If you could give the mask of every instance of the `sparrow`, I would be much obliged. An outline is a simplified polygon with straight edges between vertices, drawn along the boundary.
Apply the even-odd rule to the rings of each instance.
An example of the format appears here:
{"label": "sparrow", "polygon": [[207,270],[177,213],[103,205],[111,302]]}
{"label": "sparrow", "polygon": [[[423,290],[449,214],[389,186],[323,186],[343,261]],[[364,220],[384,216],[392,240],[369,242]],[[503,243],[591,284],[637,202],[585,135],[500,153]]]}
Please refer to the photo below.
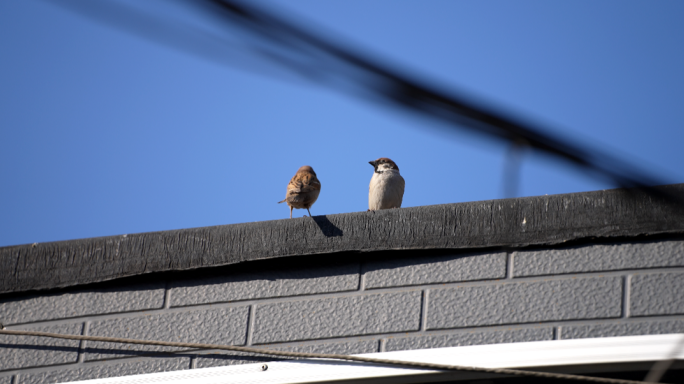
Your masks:
{"label": "sparrow", "polygon": [[405,186],[405,182],[403,178],[400,174],[399,169],[395,162],[388,158],[381,158],[369,162],[374,168],[374,173],[371,179],[369,187],[369,210],[375,210],[395,208],[401,207]]}
{"label": "sparrow", "polygon": [[321,184],[317,177],[317,176],[312,167],[306,165],[299,168],[299,169],[290,181],[287,187],[286,198],[278,203],[286,202],[290,209],[290,218],[292,218],[292,212],[293,208],[302,209],[306,208],[310,217],[311,215],[309,208],[314,204],[318,197],[321,189]]}

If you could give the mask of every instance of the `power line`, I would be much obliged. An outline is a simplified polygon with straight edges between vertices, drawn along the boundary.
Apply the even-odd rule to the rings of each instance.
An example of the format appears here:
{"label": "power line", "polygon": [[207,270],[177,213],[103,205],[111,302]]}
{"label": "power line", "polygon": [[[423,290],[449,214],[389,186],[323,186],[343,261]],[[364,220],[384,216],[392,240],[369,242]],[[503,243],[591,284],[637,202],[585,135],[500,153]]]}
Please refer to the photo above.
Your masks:
{"label": "power line", "polygon": [[[189,8],[203,12],[206,21],[217,21],[220,26],[243,32],[245,40],[255,39],[259,44],[253,44],[251,53],[308,80],[334,87],[347,85],[367,96],[391,105],[441,122],[448,130],[467,129],[480,134],[514,143],[519,143],[566,160],[592,174],[604,177],[620,187],[635,188],[669,202],[684,206],[684,198],[651,187],[666,183],[646,173],[639,172],[631,165],[595,149],[590,149],[552,135],[549,131],[474,103],[449,91],[432,85],[413,76],[409,76],[340,44],[324,38],[272,13],[248,3],[234,0],[178,0]],[[192,47],[202,42],[202,34],[193,35],[190,44],[182,44],[177,41],[187,34],[184,25],[165,23],[163,17],[152,13],[145,16],[151,20],[157,19],[164,28],[161,33],[145,26],[142,21],[131,26],[130,17],[111,10],[126,7],[105,1],[94,3],[88,0],[60,0],[53,3],[120,27],[156,41],[212,60],[229,50],[236,48],[228,44],[221,46],[221,40],[228,41],[217,30],[207,35],[205,40],[213,42],[200,52]],[[173,33],[173,38],[159,38],[166,33]],[[97,9],[107,3],[106,12]],[[142,12],[131,9],[126,13]]]}
{"label": "power line", "polygon": [[611,384],[627,384],[646,383],[639,381],[583,376],[569,374],[555,373],[499,368],[488,368],[438,364],[374,358],[347,355],[293,352],[214,344],[175,342],[92,336],[72,335],[43,332],[0,329],[0,334],[43,337],[74,340],[83,340],[130,344],[163,346],[202,349],[224,350],[285,357],[344,360],[395,366],[399,367],[446,371],[464,371],[528,377]]}

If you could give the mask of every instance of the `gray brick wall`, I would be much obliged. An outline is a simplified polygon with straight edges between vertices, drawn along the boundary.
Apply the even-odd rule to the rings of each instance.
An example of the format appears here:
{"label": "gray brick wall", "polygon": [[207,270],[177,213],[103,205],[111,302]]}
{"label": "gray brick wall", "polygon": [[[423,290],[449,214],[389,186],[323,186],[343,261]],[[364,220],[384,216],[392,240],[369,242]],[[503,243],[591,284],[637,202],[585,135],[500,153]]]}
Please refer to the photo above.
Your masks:
{"label": "gray brick wall", "polygon": [[243,300],[334,292],[351,291],[358,289],[360,263],[342,264],[337,263],[320,267],[306,268],[291,268],[250,273],[237,273],[225,276],[171,283],[171,306],[184,306],[208,303],[229,302]]}
{"label": "gray brick wall", "polygon": [[[7,335],[0,338],[0,370],[4,370],[31,367],[45,366],[77,362],[79,355],[79,341],[56,339],[41,339],[29,336],[13,336]],[[71,334],[81,334],[82,328],[82,323],[74,323],[72,324],[66,324],[31,328],[30,330],[34,331]]]}
{"label": "gray brick wall", "polygon": [[[193,342],[215,344],[244,345],[246,341],[249,308],[245,306],[224,308],[188,310],[170,313],[144,314],[132,317],[116,318],[91,322],[88,329],[88,334],[94,336],[117,337],[158,340],[180,342]],[[177,351],[177,348],[154,346],[130,345],[121,346],[110,343],[89,341],[85,351],[87,360],[110,359],[116,357],[124,357],[135,352],[144,352]],[[125,354],[119,354],[114,351],[125,349]]]}
{"label": "gray brick wall", "polygon": [[506,277],[506,253],[486,253],[484,254],[467,254],[456,257],[452,255],[420,258],[420,263],[416,263],[416,258],[363,263],[366,288],[378,288],[454,282],[461,281],[488,280]]}
{"label": "gray brick wall", "polygon": [[630,309],[632,316],[667,315],[684,314],[684,273],[674,273],[636,274],[631,278],[631,304]]}
{"label": "gray brick wall", "polygon": [[385,351],[397,351],[421,349],[453,347],[462,346],[535,341],[550,340],[554,338],[554,328],[549,326],[543,327],[538,326],[534,328],[528,328],[508,329],[488,331],[477,331],[469,330],[464,332],[439,334],[407,337],[398,337],[394,336],[388,337],[385,346]]}
{"label": "gray brick wall", "polygon": [[661,334],[684,333],[684,318],[675,320],[662,319],[658,318],[650,321],[620,321],[605,323],[598,323],[582,325],[577,325],[559,326],[562,339],[590,338],[623,336],[634,335],[648,335]]}
{"label": "gray brick wall", "polygon": [[163,308],[165,287],[164,283],[153,284],[139,285],[94,291],[86,290],[57,294],[35,295],[17,300],[10,300],[0,303],[0,320],[6,325],[47,320],[71,318],[93,315]]}
{"label": "gray brick wall", "polygon": [[493,284],[438,289],[430,291],[427,320],[427,329],[461,328],[487,325],[514,324],[560,320],[604,318],[616,318],[622,315],[622,279],[616,276],[610,277],[574,278],[558,280],[528,280],[520,282],[501,282]]}
{"label": "gray brick wall", "polygon": [[418,330],[420,325],[421,295],[420,290],[404,292],[395,292],[347,297],[281,302],[256,306],[254,342],[258,344],[300,340],[401,332]]}
{"label": "gray brick wall", "polygon": [[[33,329],[64,333],[242,345],[282,350],[347,354],[545,340],[684,332],[684,241],[671,239],[661,241],[587,245],[503,252],[441,253],[418,251],[395,258],[386,253],[380,258],[368,253],[344,262],[326,262],[324,254],[317,263],[300,267],[283,267],[231,270],[220,276],[184,278],[177,274],[173,280],[105,288],[95,288],[0,297],[0,316],[9,329]],[[279,358],[220,351],[204,351],[8,336],[0,336],[0,384],[52,383],[155,372],[272,361]]]}
{"label": "gray brick wall", "polygon": [[[315,344],[302,344],[285,347],[269,347],[269,349],[309,353],[344,354],[357,354],[378,352],[380,345],[380,339],[371,339],[369,340],[325,343]],[[263,356],[258,357],[253,355],[219,352],[221,353],[206,353],[196,358],[196,367],[200,368],[229,365],[254,363],[268,361],[279,360],[283,358],[278,358]]]}
{"label": "gray brick wall", "polygon": [[569,248],[533,251],[513,252],[515,262],[514,275],[518,277],[529,276],[555,275],[572,273],[656,268],[667,267],[684,267],[684,241],[662,241],[651,243],[638,243],[587,245]]}
{"label": "gray brick wall", "polygon": [[190,358],[186,357],[167,357],[165,358],[153,358],[142,361],[116,361],[113,363],[104,363],[95,365],[91,364],[85,364],[79,365],[65,369],[57,369],[45,372],[35,373],[19,373],[17,384],[34,384],[57,383],[71,381],[84,380],[113,377],[170,371],[181,370],[190,368]]}

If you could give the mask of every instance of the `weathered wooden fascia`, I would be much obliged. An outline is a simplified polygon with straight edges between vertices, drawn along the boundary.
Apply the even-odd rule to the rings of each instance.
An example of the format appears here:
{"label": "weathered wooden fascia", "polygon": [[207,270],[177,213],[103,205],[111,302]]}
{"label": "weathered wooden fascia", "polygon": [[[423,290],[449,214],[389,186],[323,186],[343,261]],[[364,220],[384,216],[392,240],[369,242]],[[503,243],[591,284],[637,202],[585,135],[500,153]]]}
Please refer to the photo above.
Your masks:
{"label": "weathered wooden fascia", "polygon": [[[579,193],[415,207],[369,212],[360,212],[156,232],[4,247],[0,248],[0,293],[15,292],[73,286],[150,273],[228,265],[252,260],[344,252],[367,252],[393,250],[445,249],[471,249],[556,244],[568,241],[599,237],[626,237],[672,233],[684,233],[684,209],[657,201],[641,193],[615,189]],[[684,184],[659,187],[672,194],[684,196]]]}

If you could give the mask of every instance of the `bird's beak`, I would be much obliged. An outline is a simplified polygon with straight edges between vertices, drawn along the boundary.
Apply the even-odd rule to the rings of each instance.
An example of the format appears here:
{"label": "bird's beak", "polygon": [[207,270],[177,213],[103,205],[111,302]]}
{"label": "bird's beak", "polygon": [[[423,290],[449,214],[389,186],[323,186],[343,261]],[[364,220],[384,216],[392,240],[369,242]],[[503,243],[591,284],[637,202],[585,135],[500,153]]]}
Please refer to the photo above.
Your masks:
{"label": "bird's beak", "polygon": [[371,164],[374,168],[376,165],[376,161],[370,161],[369,164]]}

